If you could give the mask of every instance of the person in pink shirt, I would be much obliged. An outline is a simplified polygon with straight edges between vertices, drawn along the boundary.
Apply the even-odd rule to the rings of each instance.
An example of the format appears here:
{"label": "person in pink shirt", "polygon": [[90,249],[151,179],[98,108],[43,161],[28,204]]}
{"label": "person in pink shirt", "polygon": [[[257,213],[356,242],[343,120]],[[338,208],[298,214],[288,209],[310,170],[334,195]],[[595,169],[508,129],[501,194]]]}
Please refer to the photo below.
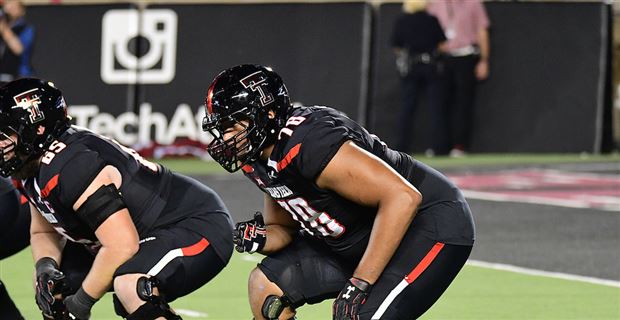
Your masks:
{"label": "person in pink shirt", "polygon": [[478,81],[485,80],[489,74],[489,57],[490,49],[488,28],[490,23],[483,4],[478,0],[433,0],[428,4],[427,11],[437,17],[444,30],[447,40],[443,48],[446,52],[444,77],[445,91],[448,95],[447,100],[448,105],[449,135],[451,148],[450,155],[456,157],[465,155],[470,143],[471,127],[476,85]]}

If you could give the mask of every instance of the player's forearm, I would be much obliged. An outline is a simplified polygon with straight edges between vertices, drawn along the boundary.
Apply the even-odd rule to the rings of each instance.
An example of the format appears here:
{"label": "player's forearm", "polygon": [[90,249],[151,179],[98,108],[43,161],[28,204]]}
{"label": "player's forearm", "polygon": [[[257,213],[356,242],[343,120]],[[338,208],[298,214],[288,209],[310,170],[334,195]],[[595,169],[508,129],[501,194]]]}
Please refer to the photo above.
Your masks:
{"label": "player's forearm", "polygon": [[91,268],[82,285],[87,294],[93,298],[98,299],[102,297],[112,285],[113,277],[115,270],[134,255],[136,251],[128,248],[132,246],[122,247],[116,247],[112,248],[104,246],[99,250]]}
{"label": "player's forearm", "polygon": [[273,225],[267,225],[266,228],[267,233],[265,245],[263,249],[259,252],[265,254],[269,254],[280,250],[289,244],[293,238],[293,234],[297,231],[286,226],[271,224]]}
{"label": "player's forearm", "polygon": [[377,280],[396,251],[409,227],[415,215],[420,200],[405,197],[400,201],[396,199],[379,207],[373,226],[368,245],[363,256],[354,272],[353,276],[374,284]]}
{"label": "player's forearm", "polygon": [[488,61],[490,53],[490,44],[488,31],[485,27],[479,31],[478,38],[478,43],[480,50],[480,59],[483,61]]}
{"label": "player's forearm", "polygon": [[14,53],[12,54],[18,55],[22,54],[22,53],[24,49],[22,44],[18,36],[14,33],[12,31],[9,27],[2,32],[2,36],[10,50]]}
{"label": "player's forearm", "polygon": [[32,255],[35,262],[44,257],[49,257],[53,259],[60,265],[61,261],[61,257],[62,249],[64,245],[64,240],[58,233],[54,232],[37,232],[31,234],[30,239]]}

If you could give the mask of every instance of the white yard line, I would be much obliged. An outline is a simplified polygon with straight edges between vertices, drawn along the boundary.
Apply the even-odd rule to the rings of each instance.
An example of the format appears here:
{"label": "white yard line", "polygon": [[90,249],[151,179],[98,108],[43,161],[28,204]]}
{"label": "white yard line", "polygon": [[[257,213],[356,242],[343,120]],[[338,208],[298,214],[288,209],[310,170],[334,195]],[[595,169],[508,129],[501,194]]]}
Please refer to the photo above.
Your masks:
{"label": "white yard line", "polygon": [[[521,267],[507,264],[493,263],[469,259],[466,264],[470,266],[480,267],[490,269],[506,271],[536,276],[540,276],[575,281],[583,282],[620,288],[620,281],[597,278],[563,273],[546,271]],[[262,256],[242,255],[241,260],[255,263],[262,260]]]}
{"label": "white yard line", "polygon": [[260,255],[254,255],[246,254],[242,254],[240,258],[242,260],[255,263],[258,262],[262,261],[262,259],[266,256]]}
{"label": "white yard line", "polygon": [[[486,192],[467,190],[463,190],[465,197],[473,199],[500,202],[511,202],[537,204],[549,205],[573,208],[593,208],[591,204],[586,201],[571,199],[555,199],[538,196],[516,195],[507,195],[490,192]],[[620,212],[620,201],[617,200],[610,203],[602,204],[598,207],[592,209]]]}
{"label": "white yard line", "polygon": [[174,309],[177,314],[193,318],[208,318],[208,314],[206,313],[192,310],[184,309],[178,309],[176,308]]}
{"label": "white yard line", "polygon": [[596,173],[588,172],[570,171],[558,169],[544,169],[539,171],[541,171],[553,176],[553,178],[572,177],[586,178],[597,179],[604,179],[610,181],[616,181],[620,182],[620,178],[616,175],[607,173]]}
{"label": "white yard line", "polygon": [[506,264],[496,263],[492,263],[474,260],[468,260],[467,265],[491,269],[513,272],[523,274],[568,280],[608,286],[620,288],[620,281],[596,278],[556,272],[552,272],[515,266]]}
{"label": "white yard line", "polygon": [[[484,268],[511,272],[535,276],[547,277],[566,280],[583,282],[593,284],[620,288],[620,281],[610,280],[576,275],[556,272],[550,272],[541,270],[525,268],[507,264],[493,263],[475,260],[468,260],[466,265]],[[207,313],[184,309],[174,309],[180,315],[192,318],[209,318]],[[260,261],[262,257],[258,256],[246,255],[245,254],[241,256],[241,260],[252,262]]]}

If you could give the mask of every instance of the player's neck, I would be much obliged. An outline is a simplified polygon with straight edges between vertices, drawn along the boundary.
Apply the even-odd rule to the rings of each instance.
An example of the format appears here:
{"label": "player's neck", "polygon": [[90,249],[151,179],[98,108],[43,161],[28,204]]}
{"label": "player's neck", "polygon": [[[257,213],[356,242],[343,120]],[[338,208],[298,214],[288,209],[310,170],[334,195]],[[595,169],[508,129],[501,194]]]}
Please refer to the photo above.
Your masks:
{"label": "player's neck", "polygon": [[270,156],[273,150],[274,146],[273,144],[272,144],[263,149],[262,153],[261,151],[260,159],[265,160],[267,160]]}
{"label": "player's neck", "polygon": [[22,167],[18,170],[12,174],[12,177],[19,180],[22,180],[37,176],[41,165],[42,156],[41,156],[34,159],[26,160]]}

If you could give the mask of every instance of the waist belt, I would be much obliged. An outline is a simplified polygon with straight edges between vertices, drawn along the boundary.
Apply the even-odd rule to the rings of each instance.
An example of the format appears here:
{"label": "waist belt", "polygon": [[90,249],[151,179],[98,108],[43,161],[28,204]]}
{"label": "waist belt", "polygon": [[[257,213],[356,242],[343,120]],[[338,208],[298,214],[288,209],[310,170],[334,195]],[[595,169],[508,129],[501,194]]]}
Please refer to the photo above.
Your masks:
{"label": "waist belt", "polygon": [[434,62],[434,58],[432,54],[428,53],[422,53],[420,54],[415,54],[410,57],[410,62],[411,64],[415,64],[419,63],[428,64],[432,62]]}
{"label": "waist belt", "polygon": [[479,54],[479,50],[477,46],[471,45],[468,46],[454,49],[453,49],[448,52],[448,55],[454,57],[461,57],[470,55]]}

